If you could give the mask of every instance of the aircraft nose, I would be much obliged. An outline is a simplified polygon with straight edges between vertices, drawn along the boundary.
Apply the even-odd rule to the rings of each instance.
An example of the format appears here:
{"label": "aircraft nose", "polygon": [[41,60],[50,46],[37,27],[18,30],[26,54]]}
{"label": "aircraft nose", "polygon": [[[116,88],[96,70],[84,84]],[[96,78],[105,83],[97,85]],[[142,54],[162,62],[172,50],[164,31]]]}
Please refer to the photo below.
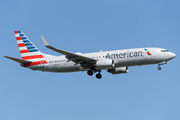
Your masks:
{"label": "aircraft nose", "polygon": [[170,51],[169,55],[171,59],[172,59],[176,57],[176,54],[175,54],[171,52]]}

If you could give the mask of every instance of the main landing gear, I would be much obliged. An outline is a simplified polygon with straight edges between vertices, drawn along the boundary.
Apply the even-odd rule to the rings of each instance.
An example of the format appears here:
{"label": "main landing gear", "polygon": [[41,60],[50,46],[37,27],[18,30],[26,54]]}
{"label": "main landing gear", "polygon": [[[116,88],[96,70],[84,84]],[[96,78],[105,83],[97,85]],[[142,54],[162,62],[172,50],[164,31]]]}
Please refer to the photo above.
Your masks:
{"label": "main landing gear", "polygon": [[96,74],[96,78],[101,79],[102,77],[101,73],[100,75],[100,70],[98,74]]}
{"label": "main landing gear", "polygon": [[[102,71],[98,71],[99,73],[97,75],[96,73],[96,78],[99,79],[103,78],[102,77],[102,75],[100,73]],[[93,72],[94,71],[91,70],[87,71],[87,74],[90,76],[94,75],[93,74]]]}
{"label": "main landing gear", "polygon": [[94,75],[93,74],[93,72],[94,71],[91,70],[87,71],[87,74],[90,76]]}

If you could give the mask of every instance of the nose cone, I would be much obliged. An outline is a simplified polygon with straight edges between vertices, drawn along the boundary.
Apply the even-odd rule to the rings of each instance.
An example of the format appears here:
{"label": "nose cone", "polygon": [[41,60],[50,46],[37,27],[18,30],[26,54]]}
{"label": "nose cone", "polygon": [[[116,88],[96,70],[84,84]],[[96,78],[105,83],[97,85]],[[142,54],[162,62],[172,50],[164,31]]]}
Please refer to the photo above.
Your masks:
{"label": "nose cone", "polygon": [[176,54],[175,54],[171,52],[169,54],[170,59],[172,59],[176,57]]}

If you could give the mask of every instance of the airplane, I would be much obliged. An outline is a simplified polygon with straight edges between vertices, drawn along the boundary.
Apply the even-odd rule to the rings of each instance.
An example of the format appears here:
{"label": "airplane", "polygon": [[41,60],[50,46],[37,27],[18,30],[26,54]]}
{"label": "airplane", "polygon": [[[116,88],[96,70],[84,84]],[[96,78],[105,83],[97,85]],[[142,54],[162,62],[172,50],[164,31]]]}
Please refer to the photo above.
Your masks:
{"label": "airplane", "polygon": [[44,44],[46,47],[61,54],[64,54],[61,56],[57,56],[41,53],[37,48],[26,36],[22,31],[14,31],[17,42],[20,52],[22,59],[20,59],[12,57],[4,56],[5,57],[14,61],[19,62],[22,67],[29,68],[33,70],[36,70],[50,72],[56,72],[63,73],[68,72],[87,71],[88,76],[92,76],[95,72],[96,74],[96,78],[101,79],[102,77],[103,76],[99,73],[103,70],[108,70],[106,71],[112,74],[117,74],[128,73],[129,69],[128,67],[131,66],[137,66],[153,64],[158,64],[158,70],[162,70],[160,66],[165,64],[170,60],[176,57],[176,54],[173,53],[168,51],[167,49],[152,47],[139,48],[109,51],[103,51],[91,53],[87,53],[83,54],[78,52],[79,53],[74,53],[70,52],[60,49],[58,49],[52,46],[47,42],[43,36],[41,36]]}

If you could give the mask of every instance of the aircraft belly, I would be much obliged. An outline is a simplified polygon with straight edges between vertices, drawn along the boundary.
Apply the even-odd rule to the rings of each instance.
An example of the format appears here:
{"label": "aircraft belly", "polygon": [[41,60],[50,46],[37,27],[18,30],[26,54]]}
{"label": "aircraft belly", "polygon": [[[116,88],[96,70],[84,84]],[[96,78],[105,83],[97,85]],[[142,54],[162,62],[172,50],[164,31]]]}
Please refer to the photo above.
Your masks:
{"label": "aircraft belly", "polygon": [[[136,62],[136,60],[133,59],[119,59],[119,60],[117,60],[117,62],[115,64],[116,67],[123,67],[123,66],[132,66],[132,65],[138,65],[138,63]],[[140,62],[139,60],[138,62]],[[140,63],[139,64],[140,64]]]}
{"label": "aircraft belly", "polygon": [[71,72],[80,71],[79,66],[79,65],[74,66],[74,63],[64,63],[60,64],[56,64],[52,65],[52,68],[56,70],[56,72]]}
{"label": "aircraft belly", "polygon": [[33,70],[45,71],[50,72],[56,72],[51,66],[47,65],[41,66],[43,65],[36,65],[32,66],[27,67]]}
{"label": "aircraft belly", "polygon": [[117,62],[116,63],[116,67],[129,66],[143,65],[146,64],[152,64],[153,62],[152,57],[147,57],[141,56],[143,57],[135,58],[128,58],[116,60]]}

